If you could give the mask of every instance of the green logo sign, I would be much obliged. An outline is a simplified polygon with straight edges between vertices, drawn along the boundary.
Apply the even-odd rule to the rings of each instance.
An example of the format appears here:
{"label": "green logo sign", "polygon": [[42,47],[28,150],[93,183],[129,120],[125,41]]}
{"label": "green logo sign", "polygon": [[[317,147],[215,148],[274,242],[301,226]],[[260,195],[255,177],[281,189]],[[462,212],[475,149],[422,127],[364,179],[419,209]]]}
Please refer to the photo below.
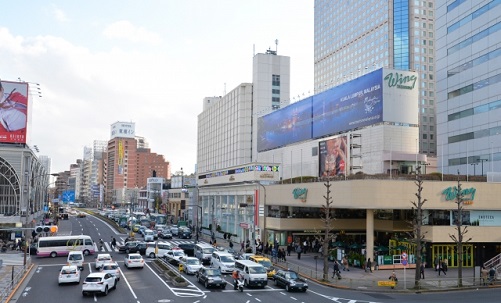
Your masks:
{"label": "green logo sign", "polygon": [[306,188],[295,188],[292,193],[293,193],[294,199],[301,199],[302,202],[305,202],[307,197],[307,193],[308,189]]}
{"label": "green logo sign", "polygon": [[395,73],[388,73],[383,79],[387,81],[388,87],[394,87],[402,89],[407,89],[411,90],[414,89],[416,81],[417,81],[417,76],[413,75],[409,75],[405,76],[403,74]]}
{"label": "green logo sign", "polygon": [[[455,186],[451,187],[449,187],[443,190],[442,193],[445,197],[446,201],[456,200],[458,195],[458,188]],[[474,199],[475,194],[477,189],[473,188],[462,189],[461,193],[463,201],[467,201],[472,202]],[[470,204],[472,203],[468,203],[466,204]]]}

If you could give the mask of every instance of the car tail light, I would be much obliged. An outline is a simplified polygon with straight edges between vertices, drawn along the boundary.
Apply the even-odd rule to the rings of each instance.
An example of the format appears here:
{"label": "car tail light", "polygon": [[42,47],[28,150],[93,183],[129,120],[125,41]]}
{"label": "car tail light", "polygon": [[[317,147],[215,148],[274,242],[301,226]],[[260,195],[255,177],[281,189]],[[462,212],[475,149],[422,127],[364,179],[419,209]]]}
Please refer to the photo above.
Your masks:
{"label": "car tail light", "polygon": [[105,283],[101,281],[101,282],[96,283],[102,285]]}

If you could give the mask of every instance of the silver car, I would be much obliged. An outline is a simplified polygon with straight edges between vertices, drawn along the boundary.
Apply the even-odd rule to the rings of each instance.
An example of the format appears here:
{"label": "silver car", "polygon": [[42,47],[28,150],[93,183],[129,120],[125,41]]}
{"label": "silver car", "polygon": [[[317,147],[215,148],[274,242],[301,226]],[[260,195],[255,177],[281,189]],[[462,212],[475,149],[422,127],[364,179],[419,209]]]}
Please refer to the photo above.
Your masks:
{"label": "silver car", "polygon": [[196,258],[194,257],[181,257],[179,263],[183,265],[183,271],[187,274],[196,274],[202,266],[201,262]]}

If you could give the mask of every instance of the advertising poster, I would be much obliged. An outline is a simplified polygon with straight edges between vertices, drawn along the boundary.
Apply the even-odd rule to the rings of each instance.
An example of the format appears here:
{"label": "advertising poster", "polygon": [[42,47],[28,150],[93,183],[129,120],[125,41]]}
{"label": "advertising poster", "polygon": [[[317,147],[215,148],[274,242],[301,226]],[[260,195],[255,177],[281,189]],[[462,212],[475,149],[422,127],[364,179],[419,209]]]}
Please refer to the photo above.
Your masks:
{"label": "advertising poster", "polygon": [[313,138],[318,138],[374,124],[383,121],[383,98],[382,75],[382,68],[336,87],[314,96],[312,104],[313,106]]}
{"label": "advertising poster", "polygon": [[26,131],[28,112],[28,83],[16,82],[0,81],[0,143],[26,143]]}
{"label": "advertising poster", "polygon": [[328,140],[319,142],[319,177],[340,176],[345,175],[348,168],[347,157],[347,136],[341,136],[334,138]]}

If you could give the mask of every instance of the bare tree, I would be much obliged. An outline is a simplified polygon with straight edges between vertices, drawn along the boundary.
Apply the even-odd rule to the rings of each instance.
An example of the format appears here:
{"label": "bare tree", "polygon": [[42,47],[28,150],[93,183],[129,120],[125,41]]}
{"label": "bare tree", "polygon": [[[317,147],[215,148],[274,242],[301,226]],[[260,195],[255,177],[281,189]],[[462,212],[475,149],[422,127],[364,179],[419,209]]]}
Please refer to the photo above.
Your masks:
{"label": "bare tree", "polygon": [[415,286],[418,287],[421,275],[420,271],[421,267],[421,263],[422,241],[424,238],[424,234],[422,233],[423,211],[423,206],[427,200],[422,197],[423,186],[423,182],[420,169],[421,167],[416,168],[416,176],[415,183],[417,187],[417,191],[414,195],[417,197],[417,201],[411,201],[411,203],[414,207],[414,215],[412,224],[413,228],[413,240],[416,244],[416,251],[415,255],[416,259],[415,282]]}
{"label": "bare tree", "polygon": [[322,213],[323,215],[321,219],[323,223],[324,227],[322,238],[323,242],[322,246],[323,260],[323,280],[326,281],[328,280],[329,270],[329,265],[328,261],[329,253],[329,246],[330,240],[334,239],[336,235],[331,232],[332,228],[332,221],[335,219],[332,212],[333,210],[332,206],[333,204],[330,187],[332,186],[328,177],[324,185],[326,188],[326,195],[322,197],[325,199],[325,203],[322,207]]}
{"label": "bare tree", "polygon": [[456,247],[458,264],[458,287],[463,287],[462,281],[463,253],[463,244],[472,240],[471,238],[465,241],[464,238],[465,235],[468,231],[467,226],[463,226],[464,194],[462,190],[459,174],[458,170],[458,184],[456,189],[455,187],[456,195],[456,200],[455,202],[457,206],[457,215],[454,222],[456,226],[455,229],[457,231],[457,235],[449,234],[449,237],[456,243]]}

